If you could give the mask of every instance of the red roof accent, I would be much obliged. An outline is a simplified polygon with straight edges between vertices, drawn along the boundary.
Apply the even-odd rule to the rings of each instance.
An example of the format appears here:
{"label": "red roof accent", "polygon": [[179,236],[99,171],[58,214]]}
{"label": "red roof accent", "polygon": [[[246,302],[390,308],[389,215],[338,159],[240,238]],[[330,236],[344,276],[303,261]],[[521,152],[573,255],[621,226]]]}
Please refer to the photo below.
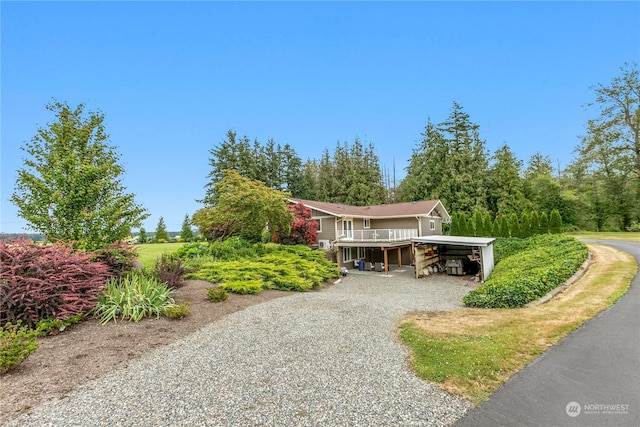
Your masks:
{"label": "red roof accent", "polygon": [[293,203],[301,202],[306,206],[338,217],[342,216],[374,218],[410,217],[428,215],[433,211],[439,204],[448,220],[448,214],[441,204],[439,200],[431,200],[392,204],[388,204],[368,206],[356,206],[300,199],[291,199]]}

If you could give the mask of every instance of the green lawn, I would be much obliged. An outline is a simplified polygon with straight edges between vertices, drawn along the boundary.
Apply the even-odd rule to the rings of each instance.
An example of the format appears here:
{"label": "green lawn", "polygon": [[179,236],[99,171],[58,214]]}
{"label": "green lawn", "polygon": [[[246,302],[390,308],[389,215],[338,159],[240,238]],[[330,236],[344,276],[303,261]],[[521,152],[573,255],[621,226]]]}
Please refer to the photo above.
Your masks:
{"label": "green lawn", "polygon": [[594,239],[619,240],[640,241],[640,232],[589,232],[585,231],[583,232],[565,233],[577,238]]}
{"label": "green lawn", "polygon": [[154,244],[141,244],[136,246],[138,253],[138,261],[146,267],[153,267],[157,258],[161,256],[164,253],[170,253],[175,251],[185,243],[156,243]]}

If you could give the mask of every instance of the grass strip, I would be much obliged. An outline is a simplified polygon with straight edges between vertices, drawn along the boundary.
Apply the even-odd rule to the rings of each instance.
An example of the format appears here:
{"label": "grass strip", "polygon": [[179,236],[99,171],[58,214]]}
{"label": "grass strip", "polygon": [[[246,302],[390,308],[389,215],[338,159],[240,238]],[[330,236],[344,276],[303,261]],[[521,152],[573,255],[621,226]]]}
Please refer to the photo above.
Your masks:
{"label": "grass strip", "polygon": [[446,391],[462,396],[476,404],[484,400],[512,376],[561,339],[607,308],[625,293],[639,267],[631,255],[607,246],[588,244],[592,254],[592,264],[583,278],[545,304],[534,307],[511,309],[463,309],[445,312],[429,312],[413,314],[404,318],[399,327],[402,340],[410,348],[412,368],[418,376],[436,384]]}

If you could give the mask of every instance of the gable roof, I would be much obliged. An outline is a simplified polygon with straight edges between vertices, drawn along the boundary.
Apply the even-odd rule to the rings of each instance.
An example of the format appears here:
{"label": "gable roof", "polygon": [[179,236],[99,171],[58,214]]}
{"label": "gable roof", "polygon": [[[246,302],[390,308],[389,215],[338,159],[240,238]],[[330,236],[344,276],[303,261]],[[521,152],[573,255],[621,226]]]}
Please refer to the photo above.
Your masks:
{"label": "gable roof", "polygon": [[301,202],[308,207],[334,216],[341,217],[380,218],[395,218],[404,217],[431,216],[438,215],[445,221],[450,220],[450,216],[440,201],[441,200],[431,200],[391,204],[387,204],[367,206],[356,206],[300,199],[289,199],[294,203]]}

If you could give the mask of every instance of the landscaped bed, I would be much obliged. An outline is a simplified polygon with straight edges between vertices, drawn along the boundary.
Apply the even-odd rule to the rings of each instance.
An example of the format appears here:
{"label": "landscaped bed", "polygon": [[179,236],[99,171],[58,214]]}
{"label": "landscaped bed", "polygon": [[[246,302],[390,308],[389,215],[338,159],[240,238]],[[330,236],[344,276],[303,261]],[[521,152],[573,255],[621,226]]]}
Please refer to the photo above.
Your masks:
{"label": "landscaped bed", "polygon": [[487,281],[477,289],[469,293],[464,299],[464,304],[470,307],[495,308],[506,308],[521,307],[533,301],[542,297],[550,291],[561,285],[573,275],[588,258],[588,250],[585,244],[578,241],[572,237],[561,235],[539,235],[526,239],[496,239],[496,266]]}

